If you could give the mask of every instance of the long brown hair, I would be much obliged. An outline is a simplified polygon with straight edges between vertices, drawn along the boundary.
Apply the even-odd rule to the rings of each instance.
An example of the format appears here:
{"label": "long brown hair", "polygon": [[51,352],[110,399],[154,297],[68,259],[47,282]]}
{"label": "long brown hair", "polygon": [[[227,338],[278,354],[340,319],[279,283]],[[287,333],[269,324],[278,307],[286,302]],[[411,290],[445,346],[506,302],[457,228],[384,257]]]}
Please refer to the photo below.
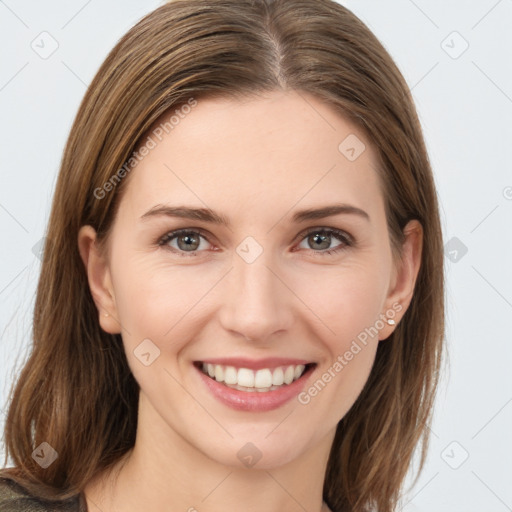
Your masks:
{"label": "long brown hair", "polygon": [[[421,266],[410,306],[389,340],[380,344],[369,380],[352,408],[338,425],[327,468],[323,496],[333,511],[361,512],[374,505],[380,512],[393,511],[416,446],[421,446],[421,468],[427,451],[428,430],[441,360],[444,331],[444,288],[442,238],[434,180],[415,107],[406,83],[392,59],[370,30],[352,12],[330,0],[173,0],[145,16],[114,47],[92,81],[81,104],[67,141],[53,201],[34,312],[32,350],[13,389],[5,427],[6,457],[11,456],[15,466],[0,473],[15,479],[41,498],[64,499],[79,493],[95,474],[115,464],[135,443],[139,387],[128,367],[120,335],[110,335],[101,330],[76,241],[80,226],[90,224],[105,241],[128,176],[105,191],[104,185],[123,167],[152,125],[165,112],[206,96],[239,98],[277,89],[309,92],[361,128],[377,151],[392,247],[400,249],[403,228],[411,218],[422,223],[424,235]],[[44,470],[30,455],[44,441],[58,451],[58,458]]]}

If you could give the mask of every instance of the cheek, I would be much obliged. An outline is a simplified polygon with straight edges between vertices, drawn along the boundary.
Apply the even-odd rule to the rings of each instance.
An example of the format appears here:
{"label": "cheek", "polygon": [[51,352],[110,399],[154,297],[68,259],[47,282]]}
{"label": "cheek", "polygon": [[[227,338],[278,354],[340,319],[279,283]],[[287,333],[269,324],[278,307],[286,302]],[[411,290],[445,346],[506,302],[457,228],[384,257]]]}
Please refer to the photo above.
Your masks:
{"label": "cheek", "polygon": [[115,290],[117,314],[124,329],[123,338],[128,346],[136,345],[146,338],[151,339],[158,346],[162,347],[165,341],[166,351],[176,351],[180,348],[177,344],[184,337],[174,335],[190,323],[190,318],[194,317],[201,308],[201,300],[218,280],[217,271],[196,266],[174,265],[150,256],[145,256],[128,258],[113,267],[113,285]]}
{"label": "cheek", "polygon": [[316,337],[325,349],[325,357],[320,361],[321,369],[316,379],[299,397],[299,402],[309,408],[311,418],[323,417],[327,426],[335,425],[349,410],[361,392],[370,374],[378,345],[378,332],[384,325],[379,317],[385,296],[386,282],[380,278],[377,269],[365,266],[352,266],[325,277],[325,282],[317,279],[314,293],[310,293],[308,304],[323,322],[315,329]]}
{"label": "cheek", "polygon": [[375,260],[361,258],[358,262],[352,261],[347,261],[337,266],[326,267],[321,269],[313,269],[308,272],[302,272],[299,279],[295,278],[293,289],[323,325],[323,334],[320,339],[331,340],[332,349],[342,350],[345,344],[356,336],[363,330],[374,325],[380,314],[387,294],[388,272]]}

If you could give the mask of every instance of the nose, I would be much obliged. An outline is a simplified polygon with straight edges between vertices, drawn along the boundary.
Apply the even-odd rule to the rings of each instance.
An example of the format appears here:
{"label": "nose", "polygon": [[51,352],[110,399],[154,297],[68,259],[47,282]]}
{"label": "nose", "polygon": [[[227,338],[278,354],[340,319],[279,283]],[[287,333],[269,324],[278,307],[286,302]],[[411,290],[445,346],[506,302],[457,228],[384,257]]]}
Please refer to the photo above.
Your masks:
{"label": "nose", "polygon": [[246,262],[235,253],[233,257],[233,268],[224,281],[221,298],[222,302],[219,314],[221,324],[226,331],[254,342],[267,342],[271,340],[273,335],[282,334],[290,329],[293,324],[293,294],[290,290],[282,274],[272,263],[264,250],[257,260],[251,263]]}

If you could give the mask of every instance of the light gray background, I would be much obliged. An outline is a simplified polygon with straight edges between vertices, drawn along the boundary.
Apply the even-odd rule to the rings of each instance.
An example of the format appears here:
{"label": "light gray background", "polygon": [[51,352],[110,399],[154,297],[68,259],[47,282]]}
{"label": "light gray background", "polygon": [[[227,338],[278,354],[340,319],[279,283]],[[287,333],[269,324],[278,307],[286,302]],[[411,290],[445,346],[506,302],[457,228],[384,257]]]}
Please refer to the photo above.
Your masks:
{"label": "light gray background", "polygon": [[[432,430],[432,442],[425,470],[402,504],[406,512],[512,512],[512,380],[511,375],[512,257],[512,0],[451,1],[431,0],[350,0],[341,2],[355,12],[371,28],[397,62],[414,94],[440,194],[446,250],[447,300],[447,338],[451,365],[445,369]],[[0,142],[0,235],[0,398],[3,405],[28,348],[34,295],[39,271],[37,244],[43,235],[63,148],[81,98],[103,59],[118,40],[140,17],[160,5],[158,1],[112,0],[52,0],[48,2],[0,0]],[[56,51],[45,59],[38,54],[51,49],[51,44],[58,44]]]}

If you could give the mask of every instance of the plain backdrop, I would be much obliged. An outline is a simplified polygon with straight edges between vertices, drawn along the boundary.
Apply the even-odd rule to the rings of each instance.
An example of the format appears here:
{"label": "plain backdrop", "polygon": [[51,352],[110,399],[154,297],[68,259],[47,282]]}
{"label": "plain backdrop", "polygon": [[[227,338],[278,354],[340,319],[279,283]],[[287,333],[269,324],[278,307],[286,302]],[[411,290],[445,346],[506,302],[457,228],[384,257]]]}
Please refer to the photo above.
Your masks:
{"label": "plain backdrop", "polygon": [[[445,242],[447,290],[447,341],[450,363],[445,367],[432,430],[432,440],[426,467],[401,504],[405,512],[512,512],[512,334],[512,30],[512,0],[449,1],[443,0],[355,0],[341,2],[359,16],[378,37],[397,63],[412,90],[421,121],[439,192]],[[0,0],[0,234],[0,370],[1,428],[9,390],[29,347],[33,304],[40,263],[38,255],[64,145],[81,99],[101,63],[118,39],[141,17],[161,4],[157,1],[113,0],[47,0]]]}

